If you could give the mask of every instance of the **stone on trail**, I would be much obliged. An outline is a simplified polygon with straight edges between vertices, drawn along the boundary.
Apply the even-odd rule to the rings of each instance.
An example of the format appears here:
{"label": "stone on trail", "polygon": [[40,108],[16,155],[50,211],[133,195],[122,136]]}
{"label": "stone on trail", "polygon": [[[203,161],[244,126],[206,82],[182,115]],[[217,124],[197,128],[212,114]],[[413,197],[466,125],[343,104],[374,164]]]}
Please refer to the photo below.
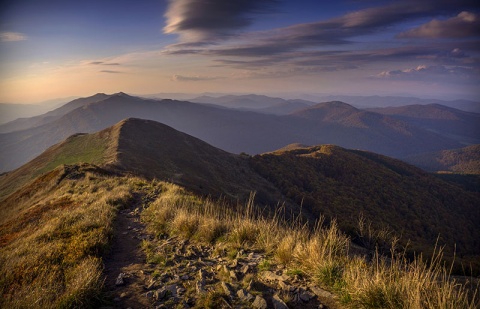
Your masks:
{"label": "stone on trail", "polygon": [[262,297],[257,295],[253,303],[252,302],[252,307],[258,309],[267,309],[267,304],[266,300]]}
{"label": "stone on trail", "polygon": [[276,294],[274,296],[273,294],[272,301],[275,309],[288,309],[288,307],[282,299]]}
{"label": "stone on trail", "polygon": [[126,276],[126,274],[124,273],[120,273],[116,279],[115,285],[118,286],[124,285],[125,283],[124,279]]}

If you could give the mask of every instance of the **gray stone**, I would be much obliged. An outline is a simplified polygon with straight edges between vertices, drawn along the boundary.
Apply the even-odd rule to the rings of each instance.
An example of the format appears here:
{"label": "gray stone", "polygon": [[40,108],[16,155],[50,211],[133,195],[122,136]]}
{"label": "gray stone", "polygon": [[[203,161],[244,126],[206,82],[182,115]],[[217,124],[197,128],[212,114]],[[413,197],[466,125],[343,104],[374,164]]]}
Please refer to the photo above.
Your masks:
{"label": "gray stone", "polygon": [[225,294],[229,296],[231,298],[233,298],[233,290],[230,284],[222,281],[221,284],[221,286]]}
{"label": "gray stone", "polygon": [[126,274],[124,273],[120,273],[116,279],[115,285],[118,286],[124,285],[125,283],[124,279],[126,276]]}
{"label": "gray stone", "polygon": [[306,291],[305,292],[299,293],[299,297],[302,301],[307,302],[314,297],[316,296],[313,293]]}
{"label": "gray stone", "polygon": [[166,291],[163,287],[162,289],[160,289],[154,292],[154,297],[156,300],[160,300],[165,298],[167,295],[167,289]]}
{"label": "gray stone", "polygon": [[287,276],[283,275],[278,275],[271,271],[265,271],[262,273],[262,277],[266,280],[271,281],[285,281],[289,278]]}
{"label": "gray stone", "polygon": [[289,285],[283,281],[279,281],[279,285],[280,287],[283,291],[292,292],[296,289],[294,288],[296,287]]}
{"label": "gray stone", "polygon": [[245,275],[246,274],[250,271],[250,269],[249,265],[245,265],[241,268],[240,272]]}
{"label": "gray stone", "polygon": [[316,286],[311,286],[310,289],[315,295],[321,298],[334,298],[334,295],[331,293]]}
{"label": "gray stone", "polygon": [[246,301],[250,301],[254,297],[244,289],[241,289],[237,291],[237,296],[238,296],[240,300]]}
{"label": "gray stone", "polygon": [[258,309],[267,309],[267,303],[265,299],[260,296],[257,295],[253,303],[252,302],[252,307]]}
{"label": "gray stone", "polygon": [[273,294],[272,301],[275,309],[288,309],[288,307],[282,299],[276,294],[274,296]]}

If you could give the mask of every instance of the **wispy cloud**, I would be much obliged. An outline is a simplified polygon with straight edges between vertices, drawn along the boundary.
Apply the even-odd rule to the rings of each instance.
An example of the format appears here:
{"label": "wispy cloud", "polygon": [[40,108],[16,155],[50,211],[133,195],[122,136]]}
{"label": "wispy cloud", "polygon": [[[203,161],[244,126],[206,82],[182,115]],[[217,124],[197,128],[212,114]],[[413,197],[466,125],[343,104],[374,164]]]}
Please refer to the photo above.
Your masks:
{"label": "wispy cloud", "polygon": [[[473,50],[478,50],[477,44],[461,41],[409,42],[400,38],[428,36],[435,38],[449,37],[453,38],[479,35],[478,16],[469,12],[475,12],[478,6],[475,0],[410,0],[387,2],[388,4],[356,11],[340,16],[315,22],[296,24],[286,27],[246,33],[238,31],[252,22],[253,13],[258,12],[257,2],[263,3],[263,8],[273,9],[275,1],[238,1],[234,4],[223,0],[172,0],[166,15],[168,20],[164,32],[180,34],[180,42],[165,48],[161,54],[181,57],[187,55],[193,55],[213,58],[216,67],[230,67],[243,71],[234,73],[239,77],[245,76],[251,78],[283,77],[367,68],[372,63],[378,65],[392,61],[397,62],[421,61],[431,66],[460,66],[480,67],[480,63],[475,56],[468,55]],[[452,17],[442,21],[431,22],[401,34],[389,43],[389,47],[377,48],[362,43],[359,37],[385,33],[406,22],[449,15]],[[202,80],[193,76],[180,76],[175,80]],[[419,75],[426,76],[426,71],[420,71]]]}
{"label": "wispy cloud", "polygon": [[167,24],[164,28],[164,33],[172,33],[180,35],[182,42],[196,43],[203,44],[206,42],[213,42],[230,36],[240,29],[244,28],[252,23],[251,14],[269,12],[278,0],[247,0],[237,1],[215,0],[170,0],[169,6],[165,15],[167,19]]}
{"label": "wispy cloud", "polygon": [[[235,37],[237,42],[244,42],[231,46],[208,46],[204,49],[213,49],[215,54],[225,56],[258,57],[268,55],[285,53],[300,49],[342,45],[353,43],[352,39],[358,36],[372,34],[399,23],[422,17],[426,17],[442,13],[452,8],[452,2],[447,0],[435,1],[410,1],[398,1],[388,5],[365,9],[346,14],[342,16],[323,21],[293,25],[288,27],[238,35]],[[194,0],[179,0],[172,2],[171,8],[167,14],[169,17],[165,32],[175,32],[191,34],[193,39],[206,40],[212,40],[217,36],[223,37],[225,33],[231,33],[227,29],[240,27],[243,23],[234,17],[242,21],[245,17],[244,13],[252,9],[250,1],[245,4],[234,6],[235,10],[217,17],[218,11],[214,9],[210,10],[208,4],[202,9],[194,10],[194,5],[187,8],[186,4]],[[190,44],[177,44],[170,47],[169,53],[173,54],[200,53],[201,45],[195,46],[194,50]],[[475,7],[474,1],[460,1],[455,2],[456,7],[462,9]],[[221,0],[215,1],[204,0],[213,6],[218,2],[225,3]],[[216,19],[226,17],[225,21],[216,23]],[[472,18],[462,13],[462,18]]]}
{"label": "wispy cloud", "polygon": [[456,16],[445,20],[439,20],[435,19],[416,28],[401,33],[396,37],[401,38],[459,38],[480,36],[480,20],[479,16],[471,12],[463,11]]}
{"label": "wispy cloud", "polygon": [[120,63],[116,63],[116,62],[113,63],[101,61],[91,61],[93,62],[89,62],[88,64],[93,65],[104,65],[115,66],[120,65]]}
{"label": "wispy cloud", "polygon": [[202,81],[215,80],[222,79],[225,77],[215,76],[202,76],[198,75],[192,76],[180,75],[176,74],[171,77],[171,81],[179,82],[190,81]]}
{"label": "wispy cloud", "polygon": [[25,34],[17,32],[0,32],[0,41],[5,42],[23,41],[28,39],[28,38]]}
{"label": "wispy cloud", "polygon": [[460,66],[455,66],[435,65],[431,66],[425,65],[420,65],[414,68],[409,68],[401,70],[384,71],[376,75],[376,78],[384,79],[403,80],[424,80],[437,81],[443,79],[447,79],[450,81],[456,81],[464,83],[467,82],[475,82],[480,76],[480,71],[472,67]]}
{"label": "wispy cloud", "polygon": [[102,70],[98,72],[104,73],[117,74],[125,73],[124,72],[112,70]]}

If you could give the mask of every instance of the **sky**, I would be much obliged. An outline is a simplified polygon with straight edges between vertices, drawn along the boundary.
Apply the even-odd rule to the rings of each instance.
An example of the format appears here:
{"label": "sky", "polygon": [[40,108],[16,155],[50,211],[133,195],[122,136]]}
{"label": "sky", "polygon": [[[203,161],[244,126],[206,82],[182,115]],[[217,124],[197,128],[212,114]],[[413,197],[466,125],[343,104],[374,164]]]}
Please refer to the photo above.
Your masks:
{"label": "sky", "polygon": [[470,99],[480,101],[480,6],[477,0],[404,0],[400,1],[354,0],[323,1],[319,0],[140,0],[3,0],[0,5],[0,103],[32,103],[60,97],[87,96],[100,92],[107,93],[123,92],[134,94],[173,93],[292,93],[366,95],[395,95],[450,99]]}

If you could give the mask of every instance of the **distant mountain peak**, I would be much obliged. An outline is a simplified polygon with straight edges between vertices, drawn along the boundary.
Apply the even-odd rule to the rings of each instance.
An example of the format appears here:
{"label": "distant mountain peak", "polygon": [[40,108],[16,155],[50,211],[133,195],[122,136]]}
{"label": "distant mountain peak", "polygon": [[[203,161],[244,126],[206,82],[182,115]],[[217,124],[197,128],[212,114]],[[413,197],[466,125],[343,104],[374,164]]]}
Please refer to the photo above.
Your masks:
{"label": "distant mountain peak", "polygon": [[123,92],[117,92],[119,93],[115,93],[111,95],[113,96],[128,97],[133,97]]}
{"label": "distant mountain peak", "polygon": [[311,107],[312,109],[315,108],[320,108],[324,107],[329,108],[342,108],[352,110],[358,110],[358,109],[351,105],[347,103],[340,101],[328,101],[330,102],[325,102],[319,103]]}

